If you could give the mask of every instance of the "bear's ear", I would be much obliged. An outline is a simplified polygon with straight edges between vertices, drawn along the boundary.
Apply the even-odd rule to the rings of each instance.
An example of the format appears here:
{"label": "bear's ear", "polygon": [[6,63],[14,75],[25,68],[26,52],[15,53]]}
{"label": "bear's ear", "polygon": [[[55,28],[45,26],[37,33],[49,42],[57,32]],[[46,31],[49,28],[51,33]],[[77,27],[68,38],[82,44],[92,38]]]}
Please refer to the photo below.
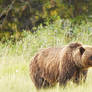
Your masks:
{"label": "bear's ear", "polygon": [[81,56],[84,52],[86,50],[82,47],[78,48],[80,49]]}

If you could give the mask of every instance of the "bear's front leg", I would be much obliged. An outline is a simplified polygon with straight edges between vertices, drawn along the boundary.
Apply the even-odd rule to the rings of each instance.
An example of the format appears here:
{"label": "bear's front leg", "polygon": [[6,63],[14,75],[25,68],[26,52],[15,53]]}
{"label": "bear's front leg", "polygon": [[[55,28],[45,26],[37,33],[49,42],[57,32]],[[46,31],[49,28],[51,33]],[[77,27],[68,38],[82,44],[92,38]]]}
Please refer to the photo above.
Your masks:
{"label": "bear's front leg", "polygon": [[74,76],[73,77],[73,82],[77,84],[81,83],[81,82],[85,83],[87,75],[88,70],[86,69],[87,70],[83,70],[77,69],[77,70]]}
{"label": "bear's front leg", "polygon": [[75,63],[73,62],[68,63],[70,62],[64,64],[63,62],[61,69],[59,77],[59,81],[58,79],[59,83],[59,85],[62,86],[66,86],[67,82],[71,79],[76,71],[77,68],[76,67]]}

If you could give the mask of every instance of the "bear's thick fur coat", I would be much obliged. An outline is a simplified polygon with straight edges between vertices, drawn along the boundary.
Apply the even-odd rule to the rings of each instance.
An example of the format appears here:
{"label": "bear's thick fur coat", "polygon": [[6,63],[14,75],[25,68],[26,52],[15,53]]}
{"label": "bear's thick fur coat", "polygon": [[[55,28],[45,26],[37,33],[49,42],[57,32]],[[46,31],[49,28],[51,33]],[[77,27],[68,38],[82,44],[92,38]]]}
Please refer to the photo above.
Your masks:
{"label": "bear's thick fur coat", "polygon": [[84,46],[83,48],[83,45],[79,43],[72,43],[68,45],[61,48],[48,48],[41,51],[36,54],[32,60],[30,66],[30,75],[32,80],[36,87],[36,88],[40,88],[54,85],[55,83],[59,82],[59,84],[65,86],[70,79],[73,79],[76,83],[80,81],[79,78],[80,80],[81,75],[84,76],[84,81],[86,78],[88,68],[92,66],[92,47]]}

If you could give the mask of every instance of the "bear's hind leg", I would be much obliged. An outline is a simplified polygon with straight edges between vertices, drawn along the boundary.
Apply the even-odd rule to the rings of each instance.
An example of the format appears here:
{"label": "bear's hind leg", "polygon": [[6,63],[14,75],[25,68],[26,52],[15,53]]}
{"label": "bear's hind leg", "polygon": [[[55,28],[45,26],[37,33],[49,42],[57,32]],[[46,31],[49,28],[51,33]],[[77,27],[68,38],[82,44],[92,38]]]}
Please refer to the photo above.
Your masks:
{"label": "bear's hind leg", "polygon": [[46,81],[48,80],[44,80],[43,84],[43,88],[46,88],[50,86],[49,82]]}
{"label": "bear's hind leg", "polygon": [[43,77],[42,79],[39,75],[36,75],[34,78],[34,83],[37,89],[40,89],[42,86],[44,81]]}
{"label": "bear's hind leg", "polygon": [[46,81],[48,80],[43,80],[45,79],[39,76],[35,76],[37,77],[33,80],[35,81],[35,85],[38,89],[42,88],[46,88],[49,87],[49,82]]}

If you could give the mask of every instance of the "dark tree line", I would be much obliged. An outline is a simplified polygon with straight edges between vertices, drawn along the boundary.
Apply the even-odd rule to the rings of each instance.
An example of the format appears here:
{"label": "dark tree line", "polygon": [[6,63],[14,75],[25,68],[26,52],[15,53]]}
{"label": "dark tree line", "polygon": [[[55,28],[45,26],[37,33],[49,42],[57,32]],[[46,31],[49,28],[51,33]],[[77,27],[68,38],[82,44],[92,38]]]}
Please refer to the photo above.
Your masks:
{"label": "dark tree line", "polygon": [[60,16],[62,18],[74,18],[78,16],[84,16],[82,15],[89,16],[91,14],[92,6],[91,8],[92,4],[92,1],[90,0],[0,0],[0,33],[5,32],[9,32],[11,34],[18,32],[20,32],[24,29],[29,30],[33,30],[31,29],[35,26],[37,26],[41,23],[45,24],[44,23],[46,20],[51,19],[51,21],[55,21],[53,20],[57,17],[54,16]]}

